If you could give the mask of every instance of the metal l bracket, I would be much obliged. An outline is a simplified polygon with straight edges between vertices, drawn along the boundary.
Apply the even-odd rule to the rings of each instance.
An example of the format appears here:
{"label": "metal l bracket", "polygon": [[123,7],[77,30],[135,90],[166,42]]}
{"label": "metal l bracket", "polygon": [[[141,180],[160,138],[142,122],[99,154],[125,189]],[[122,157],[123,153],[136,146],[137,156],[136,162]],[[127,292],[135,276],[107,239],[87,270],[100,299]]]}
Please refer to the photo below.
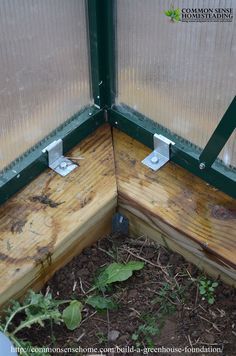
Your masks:
{"label": "metal l bracket", "polygon": [[155,171],[159,169],[170,160],[170,147],[175,144],[174,142],[168,139],[162,135],[154,134],[153,138],[154,142],[154,151],[145,158],[142,162],[145,165]]}
{"label": "metal l bracket", "polygon": [[44,149],[42,151],[43,153],[48,152],[48,164],[50,168],[62,176],[65,176],[75,169],[78,166],[65,157],[63,155],[63,141],[60,139],[55,141],[50,144]]}

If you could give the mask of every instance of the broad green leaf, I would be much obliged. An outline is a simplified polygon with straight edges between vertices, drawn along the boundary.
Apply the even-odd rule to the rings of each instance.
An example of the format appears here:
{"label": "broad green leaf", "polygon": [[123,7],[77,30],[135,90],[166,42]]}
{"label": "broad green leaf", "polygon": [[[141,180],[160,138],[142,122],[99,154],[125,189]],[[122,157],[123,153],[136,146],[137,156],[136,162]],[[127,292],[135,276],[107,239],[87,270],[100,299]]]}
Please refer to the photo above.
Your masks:
{"label": "broad green leaf", "polygon": [[68,307],[66,307],[63,311],[62,317],[66,325],[69,330],[73,330],[77,328],[79,326],[82,319],[81,311],[82,311],[83,306],[79,301],[75,300],[73,300]]}
{"label": "broad green leaf", "polygon": [[96,286],[100,288],[112,283],[126,280],[133,275],[133,271],[142,269],[144,266],[144,262],[136,261],[131,261],[126,264],[116,263],[114,263],[110,264],[98,277],[96,282]]}
{"label": "broad green leaf", "polygon": [[212,303],[213,305],[215,300],[214,297],[208,299],[208,303],[212,305]]}
{"label": "broad green leaf", "polygon": [[218,283],[217,282],[213,282],[212,284],[212,288],[213,286],[214,288],[218,286]]}
{"label": "broad green leaf", "polygon": [[110,298],[108,298],[97,295],[98,296],[92,296],[87,299],[86,303],[90,305],[96,309],[100,310],[107,309],[115,309],[117,308],[117,304]]}

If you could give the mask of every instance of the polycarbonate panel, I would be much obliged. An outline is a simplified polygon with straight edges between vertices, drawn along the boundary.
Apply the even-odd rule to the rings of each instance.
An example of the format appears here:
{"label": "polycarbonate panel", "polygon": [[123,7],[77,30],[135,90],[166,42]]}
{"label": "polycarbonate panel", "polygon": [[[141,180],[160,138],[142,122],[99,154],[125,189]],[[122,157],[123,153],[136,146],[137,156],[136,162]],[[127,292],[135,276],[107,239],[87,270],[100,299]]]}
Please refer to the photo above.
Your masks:
{"label": "polycarbonate panel", "polygon": [[86,25],[85,0],[0,0],[0,7],[0,143],[0,170],[21,154],[86,105],[90,104],[89,67]]}
{"label": "polycarbonate panel", "polygon": [[[156,0],[117,0],[117,53],[118,89],[117,104],[126,104],[164,126],[180,136],[203,148],[236,94],[236,35],[235,31],[236,1],[230,0],[192,0],[178,1]],[[195,23],[173,22],[163,13],[170,8],[172,3],[175,8],[234,8],[234,17],[233,22],[213,22]],[[236,165],[236,137],[235,132],[219,157],[228,165]]]}

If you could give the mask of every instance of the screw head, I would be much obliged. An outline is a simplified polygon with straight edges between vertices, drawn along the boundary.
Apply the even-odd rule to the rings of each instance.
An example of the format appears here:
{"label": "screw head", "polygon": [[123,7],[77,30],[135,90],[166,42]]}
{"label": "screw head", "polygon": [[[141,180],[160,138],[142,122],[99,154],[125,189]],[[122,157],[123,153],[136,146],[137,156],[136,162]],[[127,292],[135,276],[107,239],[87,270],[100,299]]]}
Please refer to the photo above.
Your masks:
{"label": "screw head", "polygon": [[151,159],[151,161],[153,164],[157,164],[159,162],[159,158],[157,156],[153,156]]}
{"label": "screw head", "polygon": [[206,169],[205,168],[205,163],[203,162],[202,161],[199,165],[200,170]]}
{"label": "screw head", "polygon": [[66,164],[68,163],[64,161],[60,163],[60,168],[62,169],[66,169],[68,164]]}

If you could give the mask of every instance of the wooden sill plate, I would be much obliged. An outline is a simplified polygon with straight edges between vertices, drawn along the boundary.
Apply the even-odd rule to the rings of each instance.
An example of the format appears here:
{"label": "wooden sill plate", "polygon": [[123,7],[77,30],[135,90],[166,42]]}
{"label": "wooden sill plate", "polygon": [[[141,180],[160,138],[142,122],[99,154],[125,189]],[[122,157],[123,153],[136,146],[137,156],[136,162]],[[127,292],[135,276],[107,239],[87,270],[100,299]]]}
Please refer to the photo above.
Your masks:
{"label": "wooden sill plate", "polygon": [[215,277],[219,275],[228,283],[236,285],[236,200],[212,187],[204,181],[171,162],[168,163],[155,173],[140,162],[151,152],[148,148],[120,131],[114,128],[113,135],[118,193],[118,205],[131,221],[131,233],[143,234],[156,239],[161,243],[180,253]]}
{"label": "wooden sill plate", "polygon": [[[71,258],[79,253],[84,248],[111,231],[111,220],[117,204],[117,195],[112,143],[110,126],[104,125],[68,153],[68,157],[74,157],[75,161],[81,165],[67,176],[63,177],[48,169],[21,191],[10,199],[0,207],[0,305],[4,304],[11,298],[15,298],[23,294],[26,289],[30,287],[40,288],[52,275],[58,269],[68,262]],[[83,160],[76,160],[77,156],[83,156]]]}
{"label": "wooden sill plate", "polygon": [[[12,298],[17,298],[24,294],[28,288],[40,288],[54,273],[85,248],[101,237],[111,232],[112,217],[117,207],[117,196],[119,210],[129,217],[131,234],[148,236],[182,255],[216,278],[219,276],[228,283],[236,286],[236,204],[234,199],[218,191],[190,173],[172,163],[167,164],[157,172],[153,172],[140,163],[150,152],[148,148],[116,129],[113,130],[113,142],[110,127],[106,123],[67,154],[81,165],[64,178],[48,169],[32,182],[0,207],[0,306],[4,305]],[[85,158],[77,161],[78,156]]]}

